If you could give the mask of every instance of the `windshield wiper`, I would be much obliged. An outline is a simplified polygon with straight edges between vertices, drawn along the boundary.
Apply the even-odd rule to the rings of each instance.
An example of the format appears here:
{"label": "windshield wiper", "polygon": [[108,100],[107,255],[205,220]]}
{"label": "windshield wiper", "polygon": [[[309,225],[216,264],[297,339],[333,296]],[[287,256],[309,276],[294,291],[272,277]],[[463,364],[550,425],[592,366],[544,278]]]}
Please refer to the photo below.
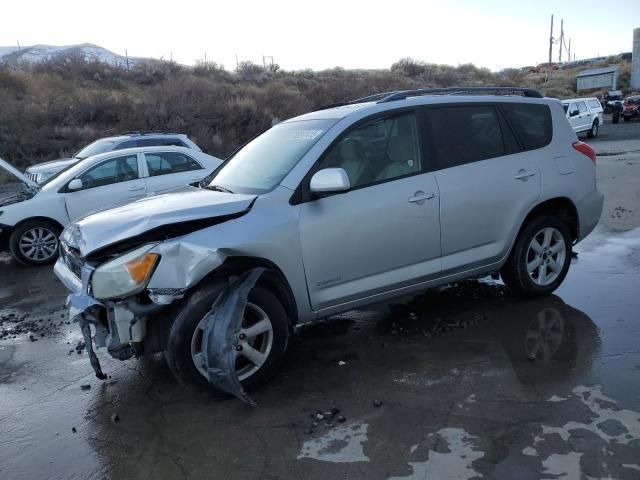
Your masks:
{"label": "windshield wiper", "polygon": [[233,192],[229,189],[223,186],[210,184],[204,188],[208,189],[221,192],[233,194]]}

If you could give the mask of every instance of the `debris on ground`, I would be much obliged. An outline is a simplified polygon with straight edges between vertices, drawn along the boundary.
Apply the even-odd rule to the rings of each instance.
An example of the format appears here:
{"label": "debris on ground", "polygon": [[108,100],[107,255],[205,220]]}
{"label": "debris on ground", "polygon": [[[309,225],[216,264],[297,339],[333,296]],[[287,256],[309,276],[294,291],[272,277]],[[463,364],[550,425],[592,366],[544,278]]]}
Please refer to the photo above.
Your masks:
{"label": "debris on ground", "polygon": [[48,310],[41,312],[24,313],[13,309],[0,310],[0,340],[7,339],[15,339],[24,334],[30,335],[29,341],[37,341],[37,337],[43,338],[57,334],[62,326],[69,323],[51,318],[60,310]]}
{"label": "debris on ground", "polygon": [[376,408],[378,408],[382,406],[383,404],[383,402],[379,400],[373,400],[373,406]]}
{"label": "debris on ground", "polygon": [[82,341],[78,341],[75,347],[75,350],[77,354],[82,354],[84,349],[85,349],[85,343]]}
{"label": "debris on ground", "polygon": [[91,389],[91,385],[89,384],[83,384],[85,385],[81,385],[81,390],[86,391]]}
{"label": "debris on ground", "polygon": [[72,427],[72,433],[77,433],[77,431],[76,427]]}
{"label": "debris on ground", "polygon": [[120,418],[118,413],[113,413],[110,418],[111,422],[115,423],[119,422]]}
{"label": "debris on ground", "polygon": [[338,362],[339,367],[340,366],[342,366],[346,365],[346,362],[345,362],[341,360],[341,361]]}

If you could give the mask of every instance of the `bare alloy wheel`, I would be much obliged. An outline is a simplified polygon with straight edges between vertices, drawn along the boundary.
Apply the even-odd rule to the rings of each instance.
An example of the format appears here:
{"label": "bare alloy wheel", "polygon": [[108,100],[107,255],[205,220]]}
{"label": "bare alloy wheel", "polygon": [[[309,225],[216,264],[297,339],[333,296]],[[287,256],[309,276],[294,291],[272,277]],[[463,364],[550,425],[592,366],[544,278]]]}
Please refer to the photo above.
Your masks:
{"label": "bare alloy wheel", "polygon": [[[266,312],[254,304],[248,303],[245,310],[240,331],[236,332],[233,337],[233,346],[235,350],[236,364],[236,372],[241,382],[252,376],[263,366],[272,350],[274,337],[273,326]],[[191,356],[198,372],[208,379],[202,346],[206,315],[198,324],[194,332],[191,342]]]}
{"label": "bare alloy wheel", "polygon": [[45,262],[49,260],[57,254],[58,246],[58,240],[57,235],[47,227],[39,226],[28,230],[23,233],[19,240],[19,247],[20,253],[30,260],[38,262]]}
{"label": "bare alloy wheel", "polygon": [[541,230],[532,237],[527,253],[527,270],[533,282],[537,285],[542,286],[546,286],[554,282],[561,273],[565,262],[566,254],[566,246],[564,238],[560,231],[552,227],[548,227]]}

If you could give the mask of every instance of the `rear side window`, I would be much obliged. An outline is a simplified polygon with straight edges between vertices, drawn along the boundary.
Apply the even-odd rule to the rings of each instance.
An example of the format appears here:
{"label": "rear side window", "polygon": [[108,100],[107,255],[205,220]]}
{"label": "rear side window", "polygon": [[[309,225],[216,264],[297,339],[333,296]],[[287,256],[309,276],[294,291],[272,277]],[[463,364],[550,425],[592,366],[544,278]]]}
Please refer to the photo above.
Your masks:
{"label": "rear side window", "polygon": [[550,108],[546,105],[540,104],[510,103],[500,105],[506,116],[526,150],[532,150],[544,147],[550,143],[552,139],[552,124]]}
{"label": "rear side window", "polygon": [[517,146],[515,140],[507,126],[502,127],[497,110],[492,106],[480,106],[455,106],[440,108],[432,108],[427,110],[428,124],[431,131],[427,143],[431,143],[437,159],[438,168],[442,169],[508,154],[514,152]]}
{"label": "rear side window", "polygon": [[150,177],[168,174],[178,173],[202,169],[201,165],[187,155],[177,152],[163,152],[159,153],[146,153],[145,157]]}
{"label": "rear side window", "polygon": [[586,103],[582,101],[577,103],[578,108],[580,113],[586,113],[587,109]]}
{"label": "rear side window", "polygon": [[588,101],[590,108],[595,109],[601,108],[599,101],[594,99],[595,100],[590,100]]}

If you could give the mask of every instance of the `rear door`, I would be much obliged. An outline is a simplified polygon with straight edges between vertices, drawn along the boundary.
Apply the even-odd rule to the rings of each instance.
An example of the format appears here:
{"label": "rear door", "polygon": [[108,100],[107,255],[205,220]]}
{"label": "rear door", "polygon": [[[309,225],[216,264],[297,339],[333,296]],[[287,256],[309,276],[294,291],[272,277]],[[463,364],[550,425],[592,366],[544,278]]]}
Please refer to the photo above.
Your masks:
{"label": "rear door", "polygon": [[156,192],[176,187],[190,184],[200,181],[208,174],[200,163],[190,156],[181,152],[151,152],[144,154],[146,182],[148,192]]}
{"label": "rear door", "polygon": [[576,103],[578,108],[579,114],[577,118],[578,130],[576,131],[584,131],[590,129],[591,125],[591,114],[587,106],[585,101],[579,101]]}
{"label": "rear door", "polygon": [[141,160],[137,154],[131,154],[111,158],[94,165],[75,177],[81,180],[83,185],[81,190],[64,192],[66,205],[69,216],[73,220],[92,212],[109,208],[141,198],[146,195],[144,179],[140,178]]}
{"label": "rear door", "polygon": [[[525,212],[534,205],[540,193],[540,171],[535,158],[521,146],[498,106],[490,104],[468,104],[430,107],[425,110],[428,139],[426,143],[432,145],[437,168],[435,175],[440,193],[440,217],[442,248],[442,264],[443,274],[467,270],[499,261],[508,251],[513,236],[512,232],[519,224]],[[527,129],[534,130],[545,127],[524,114],[520,118]]]}

